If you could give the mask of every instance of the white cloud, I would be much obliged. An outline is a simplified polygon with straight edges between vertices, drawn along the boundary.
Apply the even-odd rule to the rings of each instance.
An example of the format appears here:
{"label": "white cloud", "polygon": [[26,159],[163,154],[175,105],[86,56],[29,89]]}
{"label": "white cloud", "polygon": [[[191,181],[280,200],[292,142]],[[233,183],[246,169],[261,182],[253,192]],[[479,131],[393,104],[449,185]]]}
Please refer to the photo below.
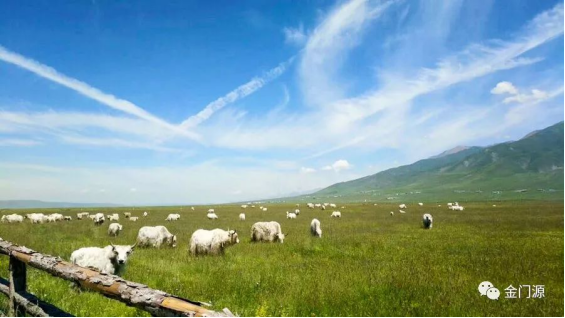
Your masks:
{"label": "white cloud", "polygon": [[256,77],[243,85],[240,86],[226,95],[217,99],[209,104],[197,114],[190,117],[183,121],[180,126],[185,129],[189,129],[197,126],[209,118],[216,112],[228,105],[255,92],[271,81],[275,79],[285,72],[288,66],[293,61],[293,57],[287,61],[280,64],[276,67],[270,70],[260,77]]}
{"label": "white cloud", "polygon": [[505,104],[514,102],[521,103],[528,103],[533,102],[542,101],[548,98],[550,96],[547,92],[536,89],[532,89],[531,94],[516,94],[516,95],[505,98],[503,101]]}
{"label": "white cloud", "polygon": [[298,28],[285,27],[283,30],[283,33],[285,37],[285,43],[295,45],[301,46],[305,43],[307,39],[307,35],[305,33],[304,28],[302,24],[300,24]]}
{"label": "white cloud", "polygon": [[23,139],[16,139],[8,138],[6,139],[0,139],[0,146],[20,146],[25,147],[34,146],[42,144],[41,142],[35,140]]}
{"label": "white cloud", "polygon": [[502,81],[504,82],[499,82],[491,91],[492,94],[516,94],[519,92],[516,88],[512,83],[507,81]]}
{"label": "white cloud", "polygon": [[349,50],[358,44],[360,35],[367,25],[393,3],[393,1],[382,3],[369,2],[364,0],[351,0],[337,7],[317,26],[309,37],[304,49],[300,65],[299,73],[302,81],[302,90],[308,102],[313,105],[322,106],[327,103],[344,97],[345,92],[337,79],[337,73]]}
{"label": "white cloud", "polygon": [[34,60],[25,57],[0,46],[0,59],[6,62],[27,70],[37,75],[73,90],[87,97],[97,101],[107,106],[127,113],[164,127],[182,136],[197,140],[200,137],[191,132],[184,130],[161,119],[149,113],[133,103],[116,97],[106,93],[83,82],[60,73],[53,68],[42,64]]}
{"label": "white cloud", "polygon": [[130,192],[137,192],[137,189],[135,188],[130,188]]}
{"label": "white cloud", "polygon": [[313,168],[307,167],[301,167],[300,169],[300,173],[304,174],[313,173],[317,171]]}
{"label": "white cloud", "polygon": [[339,172],[343,170],[347,170],[353,167],[352,166],[347,160],[345,160],[341,159],[336,161],[331,165],[329,165],[322,167],[322,170],[332,170],[336,172]]}

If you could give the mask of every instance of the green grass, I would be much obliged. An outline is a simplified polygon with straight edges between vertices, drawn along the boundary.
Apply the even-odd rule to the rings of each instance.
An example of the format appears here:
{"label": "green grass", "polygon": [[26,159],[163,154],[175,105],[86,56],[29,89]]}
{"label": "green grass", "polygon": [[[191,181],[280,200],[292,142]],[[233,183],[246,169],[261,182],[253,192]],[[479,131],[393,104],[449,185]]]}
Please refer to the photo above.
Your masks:
{"label": "green grass", "polygon": [[[330,219],[330,211],[303,209],[297,220],[285,220],[285,212],[294,205],[270,204],[268,212],[246,209],[247,221],[236,220],[241,208],[234,206],[216,206],[216,212],[221,219],[212,222],[205,218],[207,207],[197,207],[194,212],[184,207],[179,222],[164,222],[167,213],[179,212],[179,208],[103,209],[107,213],[129,211],[138,216],[146,209],[151,214],[135,223],[120,219],[125,228],[118,238],[109,238],[106,233],[108,223],[96,228],[87,220],[52,224],[0,224],[0,237],[45,253],[68,259],[72,251],[81,247],[133,243],[139,228],[144,225],[166,225],[180,240],[177,248],[137,249],[131,257],[123,277],[185,298],[212,303],[215,310],[225,307],[243,316],[563,316],[564,257],[563,204],[559,202],[497,202],[498,207],[492,207],[493,202],[466,203],[464,212],[454,212],[432,203],[420,208],[410,201],[406,214],[388,215],[397,205],[381,203],[377,206],[353,204],[342,209],[343,219]],[[80,292],[70,287],[70,283],[28,267],[29,291],[77,316],[136,316],[147,314],[92,292]],[[199,228],[237,228],[242,243],[227,249],[223,257],[190,257],[187,252],[190,233]],[[250,227],[254,222],[276,220],[289,235],[283,244],[256,244],[248,242]],[[545,284],[546,299],[504,299],[503,289],[510,285]],[[498,302],[479,296],[477,285],[487,279],[501,290],[502,296]],[[308,224],[315,217],[322,221],[323,239],[311,238]],[[428,231],[421,228],[422,213],[433,213],[434,228]],[[2,255],[0,259],[0,276],[7,277],[8,259]],[[76,214],[77,209],[64,209],[63,214]],[[61,209],[45,210],[50,213]]]}

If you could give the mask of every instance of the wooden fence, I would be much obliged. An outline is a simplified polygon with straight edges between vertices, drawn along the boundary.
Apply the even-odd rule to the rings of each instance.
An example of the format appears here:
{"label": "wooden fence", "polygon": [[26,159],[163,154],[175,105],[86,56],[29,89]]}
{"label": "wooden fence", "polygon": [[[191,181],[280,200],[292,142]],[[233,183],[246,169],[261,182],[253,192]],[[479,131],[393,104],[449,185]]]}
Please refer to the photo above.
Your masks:
{"label": "wooden fence", "polygon": [[40,301],[34,296],[26,292],[27,279],[26,274],[26,265],[45,271],[56,277],[76,283],[83,287],[100,293],[107,297],[120,301],[126,304],[146,311],[155,316],[182,316],[221,317],[234,316],[226,307],[222,312],[216,312],[203,307],[204,303],[192,301],[168,294],[162,291],[152,289],[142,284],[125,280],[118,276],[105,274],[91,269],[78,266],[62,260],[61,258],[39,253],[25,247],[19,246],[10,242],[0,239],[0,253],[10,257],[9,267],[10,271],[9,283],[0,278],[0,292],[9,296],[10,309],[9,316],[23,316],[26,312],[30,315],[43,317],[48,316],[72,316],[50,304]]}

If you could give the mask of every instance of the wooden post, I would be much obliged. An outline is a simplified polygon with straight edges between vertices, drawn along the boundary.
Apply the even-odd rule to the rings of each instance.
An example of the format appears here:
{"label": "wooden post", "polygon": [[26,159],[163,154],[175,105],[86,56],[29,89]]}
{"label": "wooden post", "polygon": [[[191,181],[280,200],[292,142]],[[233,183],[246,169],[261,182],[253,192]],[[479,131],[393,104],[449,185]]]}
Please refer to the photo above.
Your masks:
{"label": "wooden post", "polygon": [[9,267],[10,274],[9,299],[10,302],[9,307],[10,311],[10,315],[15,316],[25,316],[25,312],[24,308],[20,308],[16,300],[15,294],[21,294],[26,292],[27,287],[26,267],[25,263],[19,260],[12,256],[10,256]]}

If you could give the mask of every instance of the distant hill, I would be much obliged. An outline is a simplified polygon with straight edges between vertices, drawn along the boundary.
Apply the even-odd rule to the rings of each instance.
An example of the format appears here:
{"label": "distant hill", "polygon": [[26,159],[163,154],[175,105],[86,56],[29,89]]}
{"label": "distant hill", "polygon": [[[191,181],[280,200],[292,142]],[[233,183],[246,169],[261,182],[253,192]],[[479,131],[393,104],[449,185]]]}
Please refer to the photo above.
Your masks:
{"label": "distant hill", "polygon": [[119,205],[107,203],[81,203],[59,202],[54,202],[35,200],[0,200],[0,208],[5,209],[22,209],[45,208],[63,208],[86,207],[110,207],[119,206]]}
{"label": "distant hill", "polygon": [[454,197],[453,193],[461,195],[466,192],[469,199],[489,197],[489,198],[512,198],[518,196],[526,198],[563,198],[564,123],[561,122],[545,129],[532,132],[517,141],[503,143],[487,147],[457,147],[442,154],[407,165],[383,171],[373,175],[350,181],[338,183],[323,189],[311,195],[321,197],[351,197],[366,198],[370,195],[393,200],[409,194],[433,200],[439,197]]}

